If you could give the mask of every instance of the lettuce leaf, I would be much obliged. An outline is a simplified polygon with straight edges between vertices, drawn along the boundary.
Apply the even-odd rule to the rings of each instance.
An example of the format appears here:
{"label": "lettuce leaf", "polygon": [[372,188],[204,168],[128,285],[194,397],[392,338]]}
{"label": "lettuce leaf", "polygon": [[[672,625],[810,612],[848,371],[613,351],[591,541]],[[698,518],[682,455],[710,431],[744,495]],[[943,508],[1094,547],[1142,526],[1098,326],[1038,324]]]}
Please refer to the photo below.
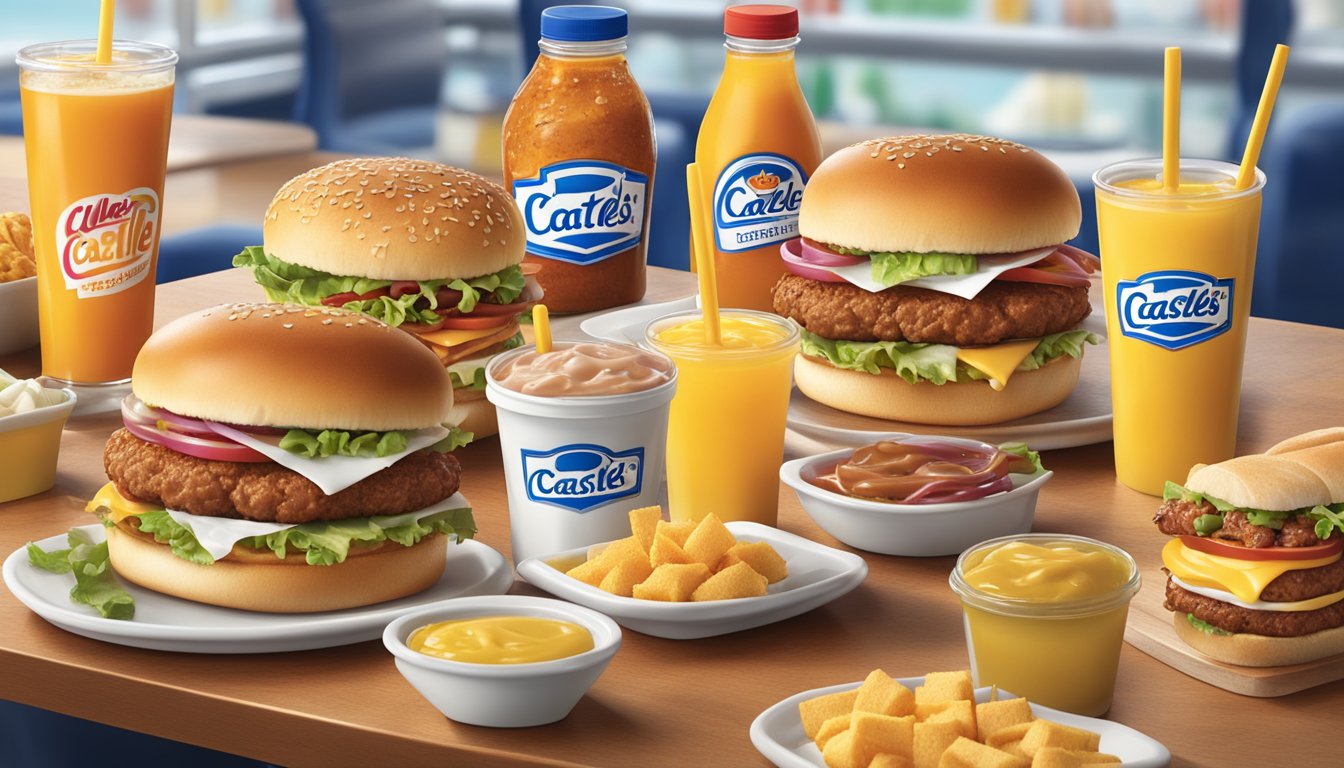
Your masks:
{"label": "lettuce leaf", "polygon": [[1030,449],[1025,442],[1013,442],[999,445],[999,449],[1003,451],[1020,457],[1026,459],[1031,462],[1033,469],[1032,475],[1040,474],[1045,471],[1038,452]]}
{"label": "lettuce leaf", "polygon": [[474,439],[474,433],[460,429],[456,426],[448,426],[449,434],[433,445],[429,446],[428,450],[444,453],[448,453],[465,446],[471,443]]}
{"label": "lettuce leaf", "polygon": [[139,530],[153,535],[157,542],[167,544],[174,555],[187,561],[201,565],[209,565],[215,562],[214,558],[201,546],[190,529],[180,524],[169,515],[166,510],[157,510],[137,515]]}
{"label": "lettuce leaf", "polygon": [[881,252],[868,254],[872,261],[871,268],[872,278],[883,285],[889,287],[920,278],[941,275],[963,275],[975,273],[978,269],[978,260],[974,255],[941,253]]}
{"label": "lettuce leaf", "polygon": [[134,614],[134,599],[118,582],[110,569],[107,542],[94,544],[89,536],[79,529],[71,529],[67,535],[68,549],[46,552],[30,541],[27,545],[28,560],[35,566],[54,573],[72,573],[77,582],[70,592],[71,601],[92,606],[103,617],[122,620],[131,619]]}
{"label": "lettuce leaf", "polygon": [[409,432],[398,431],[354,433],[337,430],[325,430],[316,433],[300,429],[290,429],[278,443],[280,448],[292,453],[309,457],[326,457],[340,455],[356,457],[384,457],[397,454],[406,450]]}
{"label": "lettuce leaf", "polygon": [[1172,481],[1167,481],[1164,486],[1163,498],[1167,501],[1181,499],[1195,504],[1210,503],[1220,514],[1204,514],[1195,519],[1194,526],[1198,535],[1203,536],[1211,535],[1222,527],[1222,515],[1232,511],[1243,511],[1251,524],[1279,530],[1288,519],[1300,516],[1313,520],[1315,533],[1318,539],[1327,539],[1337,531],[1344,533],[1344,502],[1283,511],[1242,508],[1220,499],[1192,490]]}
{"label": "lettuce leaf", "polygon": [[[957,361],[957,347],[950,345],[886,341],[864,342],[826,339],[801,329],[802,353],[825,360],[836,367],[877,374],[884,368],[894,371],[909,383],[924,381],[938,384],[965,379],[988,379],[989,375]],[[1019,371],[1036,369],[1053,359],[1066,355],[1073,357],[1081,356],[1084,344],[1095,344],[1098,340],[1095,334],[1080,328],[1044,337],[1018,367]]]}
{"label": "lettuce leaf", "polygon": [[1196,629],[1213,636],[1228,636],[1234,633],[1229,632],[1195,617],[1193,614],[1187,613],[1187,620],[1190,625]]}
{"label": "lettuce leaf", "polygon": [[449,374],[452,386],[455,389],[485,390],[486,386],[485,366],[483,365],[472,369],[472,382],[466,382],[459,371],[450,370]]}
{"label": "lettuce leaf", "polygon": [[268,535],[251,537],[246,543],[258,550],[269,549],[282,560],[293,550],[304,553],[307,564],[328,566],[343,563],[353,542],[359,542],[370,545],[390,540],[403,546],[411,546],[433,533],[456,534],[458,542],[475,536],[476,529],[470,508],[449,509],[415,521],[410,514],[301,524]]}

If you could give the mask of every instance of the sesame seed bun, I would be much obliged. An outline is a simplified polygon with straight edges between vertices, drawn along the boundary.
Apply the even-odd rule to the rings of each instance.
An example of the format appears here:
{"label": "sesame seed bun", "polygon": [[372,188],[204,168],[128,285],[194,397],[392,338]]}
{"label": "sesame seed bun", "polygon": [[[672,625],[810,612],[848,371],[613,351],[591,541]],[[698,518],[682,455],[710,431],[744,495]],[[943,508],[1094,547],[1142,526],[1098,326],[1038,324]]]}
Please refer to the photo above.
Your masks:
{"label": "sesame seed bun", "polygon": [[799,222],[800,235],[819,242],[867,251],[943,252],[969,254],[1014,252],[1057,245],[1077,236],[1081,219],[1080,204],[1076,188],[1063,170],[1037,152],[1008,140],[956,134],[897,136],[865,141],[835,152],[818,167],[805,188]]}
{"label": "sesame seed bun", "polygon": [[520,214],[511,196],[502,187],[475,173],[434,162],[405,158],[359,158],[336,161],[299,175],[279,188],[264,218],[264,251],[282,260],[337,275],[386,280],[434,280],[474,277],[493,273],[524,260],[525,232]]}
{"label": "sesame seed bun", "polygon": [[421,429],[445,422],[453,405],[452,381],[434,353],[408,334],[360,314],[333,308],[267,304],[240,303],[213,307],[177,319],[155,332],[139,352],[132,373],[132,391],[144,402],[189,417],[241,425],[378,431]]}

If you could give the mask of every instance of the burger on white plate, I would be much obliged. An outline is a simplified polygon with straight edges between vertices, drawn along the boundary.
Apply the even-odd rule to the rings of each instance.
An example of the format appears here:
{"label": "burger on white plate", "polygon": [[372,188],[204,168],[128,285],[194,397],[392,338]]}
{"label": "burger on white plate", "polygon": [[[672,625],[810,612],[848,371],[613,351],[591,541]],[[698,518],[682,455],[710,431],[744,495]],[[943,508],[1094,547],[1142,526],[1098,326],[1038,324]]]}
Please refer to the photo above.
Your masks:
{"label": "burger on white plate", "polygon": [[874,417],[926,424],[977,425],[1004,422],[1048,409],[1065,400],[1077,384],[1084,345],[1098,339],[1078,325],[1092,312],[1088,293],[1097,258],[1063,243],[1077,235],[1081,217],[1078,195],[1068,175],[1041,154],[1011,141],[961,134],[902,136],[869,140],[838,151],[821,163],[804,190],[799,223],[801,237],[785,244],[781,253],[790,272],[773,289],[774,310],[802,326],[802,350],[795,367],[796,384],[804,395],[831,407]]}
{"label": "burger on white plate", "polygon": [[111,434],[103,460],[110,481],[87,506],[104,520],[111,566],[120,577],[158,592],[221,606],[267,612],[325,611],[381,602],[425,590],[442,576],[450,540],[470,538],[476,532],[468,502],[458,492],[462,466],[450,452],[458,435],[442,425],[452,405],[452,385],[435,355],[405,333],[359,314],[336,308],[234,303],[182,317],[153,334],[138,355],[123,412],[124,427]]}
{"label": "burger on white plate", "polygon": [[262,245],[247,248],[233,259],[234,266],[250,268],[272,302],[346,308],[407,331],[433,351],[452,377],[457,402],[449,422],[480,438],[498,432],[493,407],[484,397],[484,368],[493,355],[523,344],[518,317],[543,297],[541,288],[531,274],[537,267],[522,264],[526,245],[522,220],[513,198],[498,185],[474,173],[434,162],[404,158],[361,158],[336,161],[295,177],[279,189],[265,214]]}

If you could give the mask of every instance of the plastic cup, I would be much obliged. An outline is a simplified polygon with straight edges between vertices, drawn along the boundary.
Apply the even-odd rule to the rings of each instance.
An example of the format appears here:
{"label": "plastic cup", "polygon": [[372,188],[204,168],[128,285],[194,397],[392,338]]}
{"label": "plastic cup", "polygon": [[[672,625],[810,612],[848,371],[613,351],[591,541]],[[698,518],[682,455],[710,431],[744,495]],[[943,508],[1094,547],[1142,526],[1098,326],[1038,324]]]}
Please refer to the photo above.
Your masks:
{"label": "plastic cup", "polygon": [[[701,334],[690,334],[684,344],[658,339],[662,332],[702,319],[698,310],[672,314],[652,321],[646,329],[647,344],[674,359],[680,382],[672,403],[667,445],[668,506],[671,520],[699,520],[712,511],[723,521],[750,521],[776,526],[779,480],[794,359],[800,346],[798,329],[786,319],[769,313],[732,309],[721,312],[720,323],[725,346],[706,346]],[[747,346],[732,346],[731,338],[740,333],[742,321],[761,323],[766,330],[759,343]]]}
{"label": "plastic cup", "polygon": [[63,382],[96,387],[123,384],[130,378],[134,358],[152,330],[156,262],[162,216],[163,191],[177,54],[161,45],[115,40],[110,64],[94,63],[95,40],[38,44],[18,52],[31,211],[38,273],[39,321],[43,375]]}
{"label": "plastic cup", "polygon": [[[1141,585],[1137,564],[1126,551],[1094,539],[1060,534],[1023,534],[987,540],[961,553],[948,582],[961,599],[971,668],[976,687],[993,685],[1038,704],[1086,716],[1100,716],[1109,709],[1113,696],[1129,604]],[[1115,588],[1093,597],[1063,601],[1007,597],[970,586],[964,577],[964,570],[994,549],[1014,541],[1040,545],[1062,544],[1087,552],[1102,552],[1114,557],[1127,569],[1128,578]]]}
{"label": "plastic cup", "polygon": [[1142,493],[1160,495],[1167,480],[1183,481],[1194,464],[1219,462],[1235,456],[1242,374],[1264,175],[1257,171],[1255,183],[1243,191],[1232,188],[1239,166],[1217,161],[1181,160],[1181,185],[1177,193],[1164,192],[1159,181],[1161,160],[1125,161],[1104,167],[1094,175],[1111,374],[1115,465],[1119,482]]}
{"label": "plastic cup", "polygon": [[502,386],[496,376],[509,360],[536,349],[530,345],[495,357],[486,368],[486,398],[496,406],[510,516],[512,555],[515,563],[630,535],[629,510],[661,503],[669,406],[677,387],[677,373],[668,360],[672,375],[665,383],[644,391],[610,396],[547,397],[525,394]]}

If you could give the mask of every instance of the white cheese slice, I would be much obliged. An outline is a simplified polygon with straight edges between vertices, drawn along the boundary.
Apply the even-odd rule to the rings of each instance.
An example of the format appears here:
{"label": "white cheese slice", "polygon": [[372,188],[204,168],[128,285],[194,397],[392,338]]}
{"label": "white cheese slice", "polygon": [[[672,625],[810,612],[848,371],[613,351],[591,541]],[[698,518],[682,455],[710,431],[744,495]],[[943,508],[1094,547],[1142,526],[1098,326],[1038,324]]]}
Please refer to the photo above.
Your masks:
{"label": "white cheese slice", "polygon": [[[260,522],[228,518],[199,516],[176,510],[166,510],[170,517],[178,523],[190,529],[199,543],[214,559],[218,560],[228,554],[237,542],[255,536],[269,535],[296,526],[291,524]],[[406,524],[446,510],[467,508],[471,505],[459,492],[442,501],[420,510],[399,515],[374,517],[381,527],[388,528]]]}
{"label": "white cheese slice", "polygon": [[333,495],[378,472],[391,466],[411,452],[433,445],[448,435],[448,428],[435,427],[418,430],[408,437],[407,451],[386,457],[367,457],[335,456],[310,458],[281,449],[278,445],[282,435],[254,435],[220,424],[208,422],[217,433],[256,450],[277,463],[309,479],[327,495]]}
{"label": "white cheese slice", "polygon": [[[921,278],[905,282],[900,285],[921,287],[958,296],[965,299],[972,299],[1000,274],[1010,269],[1029,265],[1041,260],[1055,251],[1055,246],[1009,255],[978,255],[978,271],[967,275],[943,275]],[[873,279],[871,261],[865,260],[858,264],[840,267],[809,266],[828,271],[869,292],[879,292],[889,287]]]}
{"label": "white cheese slice", "polygon": [[1228,591],[1188,584],[1175,576],[1171,576],[1173,582],[1187,591],[1244,608],[1252,610],[1278,612],[1294,612],[1316,610],[1344,600],[1344,591],[1330,593],[1306,600],[1293,602],[1274,602],[1258,600],[1251,602],[1242,601]]}

